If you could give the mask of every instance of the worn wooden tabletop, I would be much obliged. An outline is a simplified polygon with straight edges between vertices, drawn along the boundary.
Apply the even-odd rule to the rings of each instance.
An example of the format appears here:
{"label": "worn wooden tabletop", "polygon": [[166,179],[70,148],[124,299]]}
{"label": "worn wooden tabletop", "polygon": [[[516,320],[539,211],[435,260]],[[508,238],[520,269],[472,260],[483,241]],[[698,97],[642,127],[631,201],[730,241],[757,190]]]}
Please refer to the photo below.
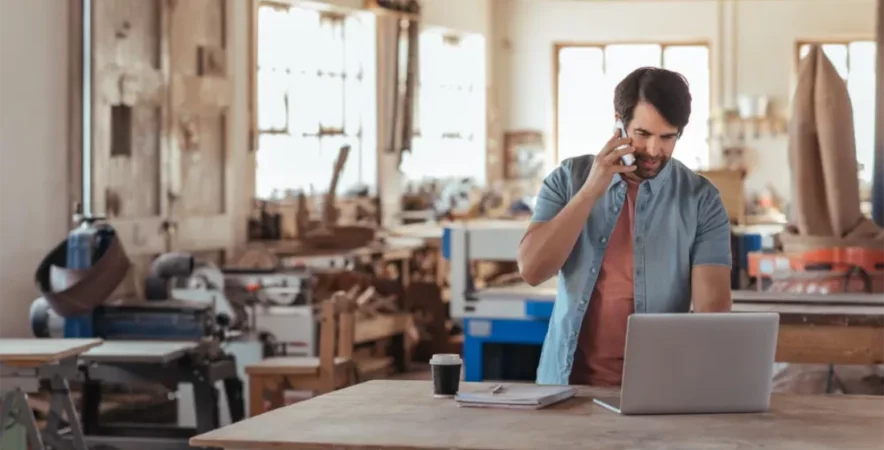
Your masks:
{"label": "worn wooden tabletop", "polygon": [[[516,410],[457,407],[453,400],[432,398],[430,381],[370,381],[254,417],[193,438],[190,445],[234,449],[361,449],[458,449],[483,450],[630,449],[729,450],[766,448],[782,450],[861,449],[881,449],[884,444],[884,397],[858,396],[773,396],[771,409],[768,413],[664,416],[620,416],[592,404],[592,397],[611,395],[611,390],[582,388],[577,397],[543,410]],[[488,389],[491,383],[464,383],[461,391]]]}
{"label": "worn wooden tabletop", "polygon": [[102,344],[102,339],[66,339],[23,338],[19,339],[0,339],[0,363],[11,365],[36,365],[53,363],[69,357],[78,355],[92,348]]}

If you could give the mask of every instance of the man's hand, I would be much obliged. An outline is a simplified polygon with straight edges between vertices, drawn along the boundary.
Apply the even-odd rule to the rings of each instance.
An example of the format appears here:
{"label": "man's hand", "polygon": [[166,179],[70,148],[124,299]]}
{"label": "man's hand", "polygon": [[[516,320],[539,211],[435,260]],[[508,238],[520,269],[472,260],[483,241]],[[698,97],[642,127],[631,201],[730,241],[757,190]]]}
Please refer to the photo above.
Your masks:
{"label": "man's hand", "polygon": [[[616,132],[594,159],[590,173],[581,189],[584,193],[594,199],[597,199],[602,196],[609,185],[615,173],[626,173],[636,171],[636,166],[632,165],[628,166],[621,165],[621,156],[634,152],[634,148],[629,144],[633,143],[631,138],[619,138],[619,131],[614,131]],[[617,148],[626,145],[624,148],[617,150]]]}

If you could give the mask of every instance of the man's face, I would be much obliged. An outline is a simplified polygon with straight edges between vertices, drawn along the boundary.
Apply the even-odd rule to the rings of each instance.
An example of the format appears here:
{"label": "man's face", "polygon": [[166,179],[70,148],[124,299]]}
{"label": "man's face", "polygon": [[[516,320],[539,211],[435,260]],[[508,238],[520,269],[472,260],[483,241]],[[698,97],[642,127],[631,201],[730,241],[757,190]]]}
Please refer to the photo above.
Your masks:
{"label": "man's face", "polygon": [[635,107],[632,121],[627,126],[627,135],[632,138],[637,169],[630,174],[640,179],[650,179],[656,177],[669,161],[673,152],[677,139],[677,128],[668,123],[659,113],[653,105],[640,101]]}

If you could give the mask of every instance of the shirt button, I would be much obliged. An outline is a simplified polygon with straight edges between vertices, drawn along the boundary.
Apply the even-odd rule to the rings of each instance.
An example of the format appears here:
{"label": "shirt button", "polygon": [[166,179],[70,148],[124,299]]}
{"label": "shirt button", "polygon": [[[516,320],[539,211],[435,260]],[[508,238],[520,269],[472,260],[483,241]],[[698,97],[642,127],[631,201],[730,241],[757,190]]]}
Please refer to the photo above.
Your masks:
{"label": "shirt button", "polygon": [[597,271],[595,267],[591,268],[591,273],[596,273]]}
{"label": "shirt button", "polygon": [[606,237],[602,237],[601,239],[600,237],[600,241],[601,243],[605,243],[607,242],[607,238]]}
{"label": "shirt button", "polygon": [[577,337],[577,333],[576,332],[572,332],[571,335],[572,338],[576,338]]}

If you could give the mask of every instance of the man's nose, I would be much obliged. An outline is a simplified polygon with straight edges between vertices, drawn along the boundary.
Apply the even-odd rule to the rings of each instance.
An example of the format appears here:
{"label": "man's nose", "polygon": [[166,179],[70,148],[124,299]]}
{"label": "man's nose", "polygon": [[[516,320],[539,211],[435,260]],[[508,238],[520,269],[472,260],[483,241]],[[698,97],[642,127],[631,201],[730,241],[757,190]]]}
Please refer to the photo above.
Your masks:
{"label": "man's nose", "polygon": [[659,157],[662,153],[662,146],[660,141],[658,137],[655,136],[650,138],[647,142],[646,149],[648,154],[653,157]]}

